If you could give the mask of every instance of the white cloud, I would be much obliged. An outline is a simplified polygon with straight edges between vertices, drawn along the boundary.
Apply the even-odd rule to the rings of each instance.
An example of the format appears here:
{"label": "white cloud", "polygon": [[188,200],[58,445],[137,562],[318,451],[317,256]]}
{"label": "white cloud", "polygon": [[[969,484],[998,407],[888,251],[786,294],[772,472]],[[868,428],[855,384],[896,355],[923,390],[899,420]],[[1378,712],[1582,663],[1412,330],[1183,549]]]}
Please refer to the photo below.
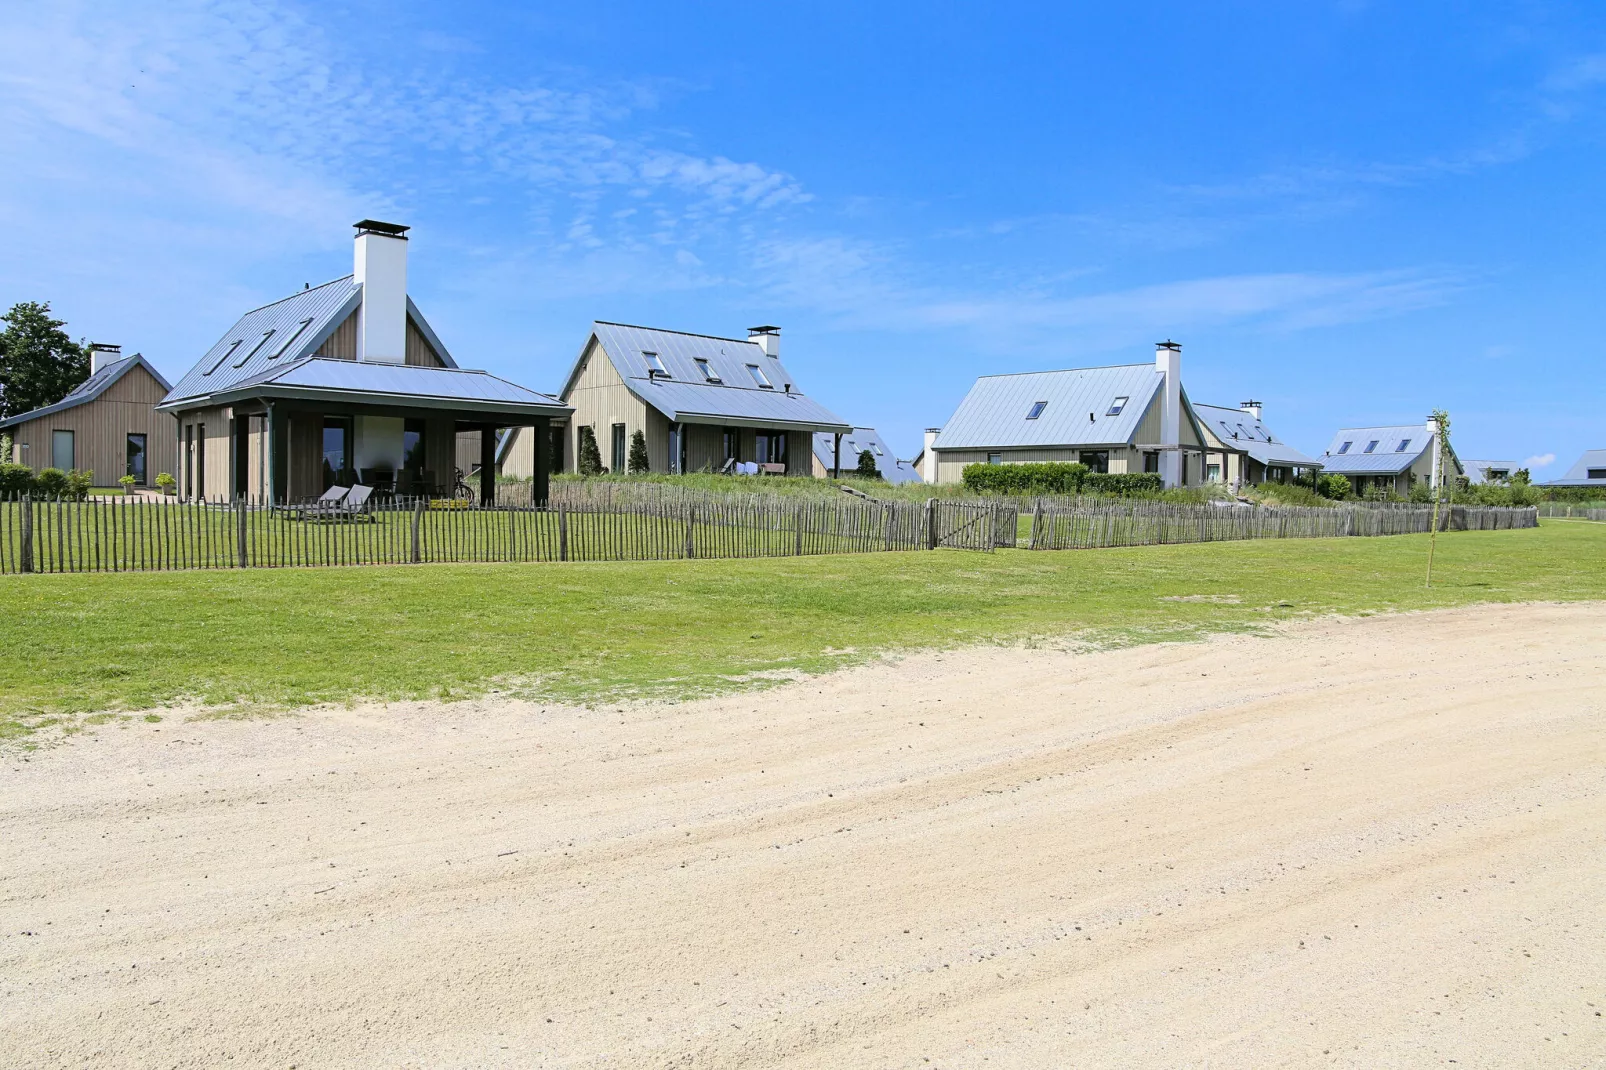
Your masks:
{"label": "white cloud", "polygon": [[1546,468],[1555,462],[1557,456],[1553,453],[1548,453],[1541,455],[1529,456],[1523,463],[1524,468],[1531,470]]}

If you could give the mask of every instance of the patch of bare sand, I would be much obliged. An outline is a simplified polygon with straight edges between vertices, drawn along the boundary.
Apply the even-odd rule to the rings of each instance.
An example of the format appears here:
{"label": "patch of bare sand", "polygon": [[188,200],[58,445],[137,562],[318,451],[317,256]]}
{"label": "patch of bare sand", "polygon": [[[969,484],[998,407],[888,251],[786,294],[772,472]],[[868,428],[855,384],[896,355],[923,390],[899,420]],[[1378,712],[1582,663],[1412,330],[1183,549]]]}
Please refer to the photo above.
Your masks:
{"label": "patch of bare sand", "polygon": [[618,712],[490,703],[339,710],[268,722],[130,724],[5,764],[0,775],[0,1064],[8,1066],[826,1067],[1599,1066],[1606,1051],[1606,729],[1606,606],[1504,606],[1300,626],[1282,635],[1086,654],[988,650],[910,658],[747,696]]}

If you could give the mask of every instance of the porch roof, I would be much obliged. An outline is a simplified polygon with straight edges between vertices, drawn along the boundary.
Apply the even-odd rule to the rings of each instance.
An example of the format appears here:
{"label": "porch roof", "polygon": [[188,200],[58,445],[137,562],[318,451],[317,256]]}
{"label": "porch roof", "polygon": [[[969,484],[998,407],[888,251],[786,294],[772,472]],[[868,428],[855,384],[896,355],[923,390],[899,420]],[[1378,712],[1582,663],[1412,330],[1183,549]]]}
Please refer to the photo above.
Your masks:
{"label": "porch roof", "polygon": [[168,411],[254,399],[278,399],[432,409],[538,417],[564,417],[574,410],[552,396],[539,393],[482,371],[361,362],[323,357],[307,357],[267,371],[210,394],[165,401],[157,408]]}

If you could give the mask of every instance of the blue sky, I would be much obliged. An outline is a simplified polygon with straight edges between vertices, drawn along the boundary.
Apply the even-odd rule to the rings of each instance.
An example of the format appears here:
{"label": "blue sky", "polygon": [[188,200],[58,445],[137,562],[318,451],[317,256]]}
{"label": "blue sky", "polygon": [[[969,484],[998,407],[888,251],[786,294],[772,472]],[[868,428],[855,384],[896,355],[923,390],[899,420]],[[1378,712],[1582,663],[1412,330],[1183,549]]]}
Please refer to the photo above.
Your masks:
{"label": "blue sky", "polygon": [[1461,456],[1536,461],[1536,476],[1557,476],[1585,448],[1606,446],[1602,213],[1606,151],[1606,5],[1577,3],[1033,4],[487,4],[220,2],[7,3],[0,43],[0,303],[49,299],[75,334],[140,350],[176,378],[247,308],[350,271],[350,223],[367,215],[413,225],[411,292],[461,362],[555,391],[595,317],[734,336],[756,322],[783,325],[783,354],[807,391],[912,456],[922,428],[945,420],[977,374],[1149,360],[1158,338],[1183,342],[1185,383],[1196,402],[1264,401],[1270,426],[1307,452],[1319,452],[1341,424],[1415,422],[1444,406]]}

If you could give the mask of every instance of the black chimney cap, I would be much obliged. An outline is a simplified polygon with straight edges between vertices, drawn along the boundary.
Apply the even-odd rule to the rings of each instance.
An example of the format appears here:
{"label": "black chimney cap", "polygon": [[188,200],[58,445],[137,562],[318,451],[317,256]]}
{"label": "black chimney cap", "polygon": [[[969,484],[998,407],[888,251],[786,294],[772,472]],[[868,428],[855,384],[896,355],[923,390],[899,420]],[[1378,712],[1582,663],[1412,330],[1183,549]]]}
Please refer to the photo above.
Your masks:
{"label": "black chimney cap", "polygon": [[1178,351],[1182,348],[1181,344],[1168,340],[1156,344],[1158,348]]}
{"label": "black chimney cap", "polygon": [[779,335],[781,328],[773,325],[763,325],[748,328],[749,336],[760,335]]}
{"label": "black chimney cap", "polygon": [[373,233],[385,236],[398,238],[405,240],[405,233],[411,228],[407,226],[369,219],[365,219],[354,224],[359,235],[365,233]]}

